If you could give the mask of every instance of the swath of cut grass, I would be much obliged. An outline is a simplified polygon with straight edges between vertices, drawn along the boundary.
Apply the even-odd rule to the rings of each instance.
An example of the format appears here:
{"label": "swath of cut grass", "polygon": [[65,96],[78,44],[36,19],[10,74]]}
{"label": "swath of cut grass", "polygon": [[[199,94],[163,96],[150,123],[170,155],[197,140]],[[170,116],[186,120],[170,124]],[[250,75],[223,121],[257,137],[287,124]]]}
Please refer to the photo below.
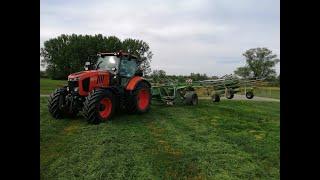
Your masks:
{"label": "swath of cut grass", "polygon": [[96,125],[90,125],[80,116],[74,119],[67,119],[55,120],[48,114],[47,105],[47,98],[40,98],[40,165],[41,179],[279,179],[279,158],[280,154],[279,145],[280,140],[279,125],[280,108],[278,102],[236,101],[223,100],[219,103],[215,103],[205,100],[200,100],[198,106],[175,106],[171,107],[161,106],[152,106],[149,113],[141,115],[118,114],[110,121]]}

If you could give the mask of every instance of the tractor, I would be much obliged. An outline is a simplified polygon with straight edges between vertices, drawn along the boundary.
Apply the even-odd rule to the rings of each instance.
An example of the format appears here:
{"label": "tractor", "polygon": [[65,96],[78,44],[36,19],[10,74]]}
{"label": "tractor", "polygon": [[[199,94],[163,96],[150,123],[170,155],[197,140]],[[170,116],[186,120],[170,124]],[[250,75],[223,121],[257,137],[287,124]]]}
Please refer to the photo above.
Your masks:
{"label": "tractor", "polygon": [[144,113],[149,111],[151,102],[151,84],[143,78],[143,73],[140,65],[143,61],[139,58],[137,56],[120,51],[113,53],[98,53],[96,63],[88,62],[85,63],[85,70],[80,72],[75,73],[68,75],[68,85],[57,89],[50,95],[48,102],[48,108],[50,113],[54,118],[59,119],[67,117],[75,117],[81,110],[88,123],[95,124],[109,120],[116,112],[125,110],[129,113]]}

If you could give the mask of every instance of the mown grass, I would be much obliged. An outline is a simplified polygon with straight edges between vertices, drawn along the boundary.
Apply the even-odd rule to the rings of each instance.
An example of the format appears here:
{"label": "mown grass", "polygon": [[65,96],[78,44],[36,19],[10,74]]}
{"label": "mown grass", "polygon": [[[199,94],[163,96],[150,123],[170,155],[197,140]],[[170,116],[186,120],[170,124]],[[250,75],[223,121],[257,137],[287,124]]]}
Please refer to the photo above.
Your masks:
{"label": "mown grass", "polygon": [[54,120],[48,113],[47,106],[47,98],[40,98],[40,114],[41,118],[40,125],[40,161],[41,179],[279,179],[280,134],[279,121],[280,111],[279,102],[235,101],[223,100],[217,104],[202,99],[196,107],[179,105],[171,107],[161,106],[153,106],[149,113],[141,115],[118,114],[110,121],[96,125],[90,125],[80,116],[75,119]]}
{"label": "mown grass", "polygon": [[255,96],[263,97],[267,97],[271,98],[280,99],[280,87],[258,87],[254,89]]}
{"label": "mown grass", "polygon": [[67,81],[65,80],[53,80],[44,78],[40,78],[40,94],[51,94],[56,88],[61,87],[62,87],[67,84]]}

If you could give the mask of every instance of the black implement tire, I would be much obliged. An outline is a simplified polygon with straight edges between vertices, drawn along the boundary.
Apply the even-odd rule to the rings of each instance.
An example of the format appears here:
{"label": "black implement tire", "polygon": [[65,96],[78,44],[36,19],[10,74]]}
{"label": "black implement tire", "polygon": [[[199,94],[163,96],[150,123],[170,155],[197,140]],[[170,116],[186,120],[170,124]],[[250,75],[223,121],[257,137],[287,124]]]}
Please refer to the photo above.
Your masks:
{"label": "black implement tire", "polygon": [[110,90],[106,89],[93,89],[86,98],[84,103],[83,110],[83,114],[85,118],[86,118],[88,123],[93,124],[99,124],[100,122],[109,120],[113,115],[115,111],[116,107],[115,103],[115,99],[114,95]]}
{"label": "black implement tire", "polygon": [[197,105],[198,103],[198,98],[197,94],[193,91],[187,91],[184,96],[184,103],[187,105]]}
{"label": "black implement tire", "polygon": [[193,94],[192,98],[191,105],[197,105],[198,103],[198,98],[197,94]]}
{"label": "black implement tire", "polygon": [[250,91],[246,93],[246,98],[248,99],[252,99],[254,96],[253,92]]}
{"label": "black implement tire", "polygon": [[59,119],[67,117],[68,118],[76,117],[78,113],[78,110],[75,110],[75,109],[71,111],[70,112],[69,107],[66,102],[66,98],[67,92],[66,88],[58,88],[51,94],[48,100],[48,108],[50,113],[55,119]]}
{"label": "black implement tire", "polygon": [[228,99],[232,99],[234,97],[234,93],[233,89],[228,89],[226,95],[227,100]]}
{"label": "black implement tire", "polygon": [[232,99],[234,96],[235,95],[231,93],[227,93],[226,99],[227,98],[228,99]]}
{"label": "black implement tire", "polygon": [[220,96],[218,95],[213,95],[212,97],[212,101],[215,102],[219,102],[220,100]]}
{"label": "black implement tire", "polygon": [[139,114],[147,112],[150,110],[151,100],[151,90],[150,86],[146,83],[142,81],[143,82],[139,82],[135,88],[135,89],[127,93],[127,99],[126,108],[127,112],[131,114],[133,113],[137,113]]}

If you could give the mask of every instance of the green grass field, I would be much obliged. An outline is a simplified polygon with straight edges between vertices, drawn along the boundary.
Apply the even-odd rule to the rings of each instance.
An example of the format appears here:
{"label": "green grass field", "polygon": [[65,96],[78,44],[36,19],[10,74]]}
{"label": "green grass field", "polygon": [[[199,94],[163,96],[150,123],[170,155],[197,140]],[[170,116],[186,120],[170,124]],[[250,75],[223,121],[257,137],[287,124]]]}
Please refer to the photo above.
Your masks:
{"label": "green grass field", "polygon": [[54,120],[48,113],[47,106],[47,98],[40,98],[40,165],[41,179],[269,179],[279,179],[280,153],[280,106],[280,102],[232,101],[223,100],[217,104],[204,100],[199,101],[199,105],[195,107],[187,106],[175,106],[171,107],[161,106],[152,106],[149,113],[141,115],[117,115],[110,121],[96,125],[90,125],[80,116],[75,119]]}
{"label": "green grass field", "polygon": [[40,94],[51,94],[56,88],[61,87],[67,84],[67,81],[65,80],[54,80],[42,78],[40,78]]}

